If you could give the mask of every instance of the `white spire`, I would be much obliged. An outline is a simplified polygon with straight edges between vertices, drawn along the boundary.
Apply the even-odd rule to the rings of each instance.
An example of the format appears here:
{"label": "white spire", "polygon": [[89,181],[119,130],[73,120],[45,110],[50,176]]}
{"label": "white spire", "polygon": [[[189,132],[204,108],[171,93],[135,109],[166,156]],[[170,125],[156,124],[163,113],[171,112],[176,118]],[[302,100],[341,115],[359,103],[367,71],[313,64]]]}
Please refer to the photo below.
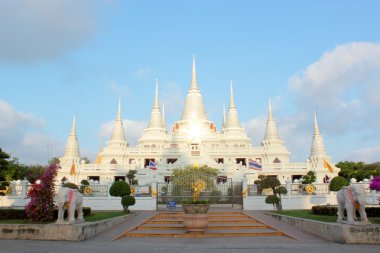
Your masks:
{"label": "white spire", "polygon": [[266,130],[264,138],[264,140],[279,140],[279,138],[276,126],[275,121],[273,118],[271,102],[270,98],[269,100],[268,109],[268,114]]}
{"label": "white spire", "polygon": [[236,108],[235,105],[234,99],[233,88],[233,83],[231,79],[230,84],[230,108]]}
{"label": "white spire", "polygon": [[272,110],[271,99],[269,98],[268,113],[268,121],[271,120],[273,120]]}
{"label": "white spire", "polygon": [[155,97],[154,104],[153,108],[155,109],[159,109],[159,105],[158,94],[158,79],[156,79],[155,82],[156,87],[155,88]]}
{"label": "white spire", "polygon": [[226,127],[227,122],[226,115],[225,103],[223,101],[223,121],[222,128]]}
{"label": "white spire", "polygon": [[183,113],[180,121],[194,122],[194,120],[203,121],[208,121],[208,118],[204,108],[202,96],[196,80],[196,73],[195,58],[193,55],[193,61],[192,78],[190,87],[188,91],[188,95],[186,99]]}
{"label": "white spire", "polygon": [[312,141],[311,154],[310,156],[311,158],[322,157],[322,158],[327,156],[324,145],[323,139],[318,126],[317,118],[317,114],[318,113],[314,112],[314,132]]}
{"label": "white spire", "polygon": [[165,115],[165,111],[164,102],[162,105],[162,123],[164,128],[166,128]]}
{"label": "white spire", "polygon": [[163,119],[160,110],[159,106],[158,93],[158,81],[156,78],[156,83],[155,96],[153,108],[151,113],[151,117],[150,122],[148,128],[163,128]]}
{"label": "white spire", "polygon": [[190,90],[199,90],[197,83],[196,74],[196,70],[195,55],[193,55],[192,70],[192,78],[191,83]]}
{"label": "white spire", "polygon": [[121,98],[119,97],[118,109],[117,118],[114,123],[114,125],[110,141],[108,142],[115,142],[126,141],[124,130],[123,122],[122,118],[121,105]]}
{"label": "white spire", "polygon": [[72,125],[72,128],[69,136],[67,140],[67,143],[65,151],[64,156],[61,160],[62,163],[68,162],[72,163],[73,160],[76,164],[80,159],[79,144],[76,132],[76,118],[74,114]]}
{"label": "white spire", "polygon": [[229,128],[241,128],[239,119],[235,104],[234,100],[233,89],[233,84],[231,80],[230,87],[230,104],[229,109],[227,122],[226,127]]}

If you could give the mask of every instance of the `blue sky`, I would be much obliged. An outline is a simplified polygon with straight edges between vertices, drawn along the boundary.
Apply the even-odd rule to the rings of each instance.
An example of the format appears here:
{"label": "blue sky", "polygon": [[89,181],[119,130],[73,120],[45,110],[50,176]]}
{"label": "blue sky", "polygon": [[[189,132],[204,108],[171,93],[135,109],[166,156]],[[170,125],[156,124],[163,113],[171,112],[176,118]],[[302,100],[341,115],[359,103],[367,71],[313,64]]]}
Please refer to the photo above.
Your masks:
{"label": "blue sky", "polygon": [[272,99],[274,111],[280,134],[291,152],[293,161],[303,161],[309,156],[312,133],[313,111],[317,109],[320,126],[328,153],[334,161],[349,160],[380,161],[380,119],[378,112],[380,107],[380,21],[378,1],[143,1],[111,1],[69,0],[63,1],[19,0],[17,1],[0,1],[0,147],[26,163],[45,163],[49,157],[62,156],[71,125],[73,115],[77,114],[77,130],[82,155],[93,159],[97,152],[99,142],[104,146],[109,136],[112,123],[116,116],[117,100],[121,95],[128,142],[134,145],[148,122],[153,102],[155,78],[159,79],[160,101],[165,104],[166,118],[169,126],[180,117],[191,76],[191,60],[194,53],[197,63],[197,75],[208,115],[220,128],[223,102],[228,103],[230,79],[234,82],[235,99],[240,119],[252,140],[252,145],[260,145],[264,132],[268,98]]}

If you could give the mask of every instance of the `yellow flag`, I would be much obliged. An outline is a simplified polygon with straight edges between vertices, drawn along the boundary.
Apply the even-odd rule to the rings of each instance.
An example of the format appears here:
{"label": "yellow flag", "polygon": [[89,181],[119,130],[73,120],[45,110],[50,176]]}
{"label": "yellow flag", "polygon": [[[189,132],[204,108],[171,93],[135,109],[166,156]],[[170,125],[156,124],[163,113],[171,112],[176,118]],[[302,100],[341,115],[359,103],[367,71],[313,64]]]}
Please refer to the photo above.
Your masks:
{"label": "yellow flag", "polygon": [[74,162],[73,163],[71,167],[70,174],[72,177],[75,173],[75,169],[76,170]]}
{"label": "yellow flag", "polygon": [[197,168],[199,169],[199,163],[194,163],[194,166],[192,167]]}
{"label": "yellow flag", "polygon": [[324,161],[324,168],[327,168],[331,174],[332,172],[333,174],[333,167],[330,163],[325,160]]}

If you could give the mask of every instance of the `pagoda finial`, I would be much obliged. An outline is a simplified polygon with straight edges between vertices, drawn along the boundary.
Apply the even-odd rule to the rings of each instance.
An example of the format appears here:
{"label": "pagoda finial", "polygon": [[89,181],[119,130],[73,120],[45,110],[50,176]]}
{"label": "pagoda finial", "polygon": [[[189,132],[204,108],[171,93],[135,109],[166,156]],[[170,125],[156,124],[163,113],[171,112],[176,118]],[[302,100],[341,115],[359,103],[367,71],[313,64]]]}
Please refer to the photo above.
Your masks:
{"label": "pagoda finial", "polygon": [[272,107],[271,103],[271,99],[269,98],[268,113],[268,120],[273,120]]}
{"label": "pagoda finial", "polygon": [[159,107],[158,92],[158,79],[156,79],[155,82],[156,87],[155,88],[155,99],[153,108],[156,109],[160,108]]}
{"label": "pagoda finial", "polygon": [[233,88],[233,83],[231,79],[230,84],[230,108],[236,108],[235,105],[234,99]]}
{"label": "pagoda finial", "polygon": [[122,120],[121,107],[121,98],[119,95],[118,108],[117,120]]}
{"label": "pagoda finial", "polygon": [[73,118],[72,127],[70,135],[75,136],[76,136],[76,115],[74,114]]}
{"label": "pagoda finial", "polygon": [[192,66],[192,78],[191,83],[190,90],[194,90],[194,89],[198,90],[199,89],[197,84],[196,73],[196,68],[195,55],[193,55]]}
{"label": "pagoda finial", "polygon": [[317,120],[317,113],[315,110],[314,115],[314,135],[320,135],[320,132]]}

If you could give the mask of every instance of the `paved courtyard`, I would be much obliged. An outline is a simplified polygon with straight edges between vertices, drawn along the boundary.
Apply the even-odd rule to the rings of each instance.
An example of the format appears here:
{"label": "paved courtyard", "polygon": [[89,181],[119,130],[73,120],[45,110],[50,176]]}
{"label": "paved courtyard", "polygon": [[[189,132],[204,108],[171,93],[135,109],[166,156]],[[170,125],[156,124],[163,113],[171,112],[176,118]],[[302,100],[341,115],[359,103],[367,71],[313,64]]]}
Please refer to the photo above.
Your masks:
{"label": "paved courtyard", "polygon": [[176,252],[219,252],[292,252],[319,253],[323,252],[346,253],[362,252],[369,253],[374,252],[379,253],[380,245],[352,245],[333,243],[304,232],[266,215],[258,211],[247,211],[246,213],[277,229],[287,234],[292,237],[264,237],[260,236],[254,237],[232,237],[210,238],[143,238],[123,237],[117,240],[113,240],[122,234],[142,223],[156,214],[155,212],[142,212],[108,231],[98,235],[88,240],[80,242],[46,241],[12,240],[0,240],[0,252],[34,252],[38,253],[51,252],[87,252],[91,253],[126,252],[131,252],[135,253],[142,252],[163,252],[167,253]]}

